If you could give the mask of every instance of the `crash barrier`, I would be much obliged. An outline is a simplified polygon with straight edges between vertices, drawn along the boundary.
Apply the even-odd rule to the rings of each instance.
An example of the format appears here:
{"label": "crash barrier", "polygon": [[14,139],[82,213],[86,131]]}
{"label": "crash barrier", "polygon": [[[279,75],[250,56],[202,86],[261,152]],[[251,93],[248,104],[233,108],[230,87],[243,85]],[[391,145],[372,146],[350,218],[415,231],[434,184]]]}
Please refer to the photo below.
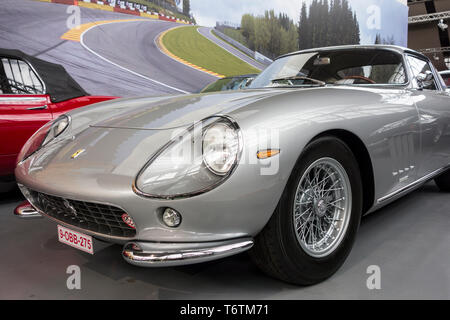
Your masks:
{"label": "crash barrier", "polygon": [[161,13],[147,11],[147,6],[126,1],[116,0],[106,0],[102,1],[98,0],[36,0],[36,1],[57,3],[59,4],[74,5],[88,8],[120,13],[143,17],[147,18],[173,22],[188,25],[193,23],[186,20],[177,18],[173,16],[168,16]]}
{"label": "crash barrier", "polygon": [[256,51],[253,51],[248,48],[239,42],[228,36],[223,33],[216,28],[214,28],[214,32],[218,37],[227,42],[231,44],[237,48],[241,51],[253,58],[257,61],[265,65],[269,65],[274,61],[269,58]]}

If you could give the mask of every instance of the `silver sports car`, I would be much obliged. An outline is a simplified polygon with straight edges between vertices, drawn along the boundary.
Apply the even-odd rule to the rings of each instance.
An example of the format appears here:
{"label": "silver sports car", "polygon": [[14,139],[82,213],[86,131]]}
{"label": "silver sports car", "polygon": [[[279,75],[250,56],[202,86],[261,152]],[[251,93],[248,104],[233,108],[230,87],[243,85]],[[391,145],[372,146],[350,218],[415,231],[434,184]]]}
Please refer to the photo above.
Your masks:
{"label": "silver sports car", "polygon": [[97,239],[123,244],[122,255],[127,262],[138,266],[155,267],[191,264],[225,257],[248,250],[255,263],[267,274],[291,283],[307,285],[322,281],[333,274],[343,263],[351,250],[362,216],[381,208],[433,178],[442,191],[450,191],[450,97],[440,76],[426,57],[409,49],[392,46],[343,46],[308,50],[282,56],[258,76],[247,90],[202,94],[120,99],[75,110],[44,126],[27,143],[21,152],[15,174],[22,192],[32,205],[23,205],[15,210],[19,216],[43,215],[57,222],[59,241],[93,254]]}

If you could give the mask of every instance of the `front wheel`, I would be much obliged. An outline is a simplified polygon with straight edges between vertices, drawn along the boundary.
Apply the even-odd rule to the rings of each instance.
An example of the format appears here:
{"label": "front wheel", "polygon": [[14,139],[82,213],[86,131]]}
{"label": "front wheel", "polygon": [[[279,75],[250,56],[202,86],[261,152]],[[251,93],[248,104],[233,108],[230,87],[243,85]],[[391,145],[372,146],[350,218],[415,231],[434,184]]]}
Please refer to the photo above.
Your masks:
{"label": "front wheel", "polygon": [[256,264],[267,274],[287,282],[303,285],[311,285],[322,281],[334,274],[343,263],[351,250],[360,222],[362,207],[362,185],[360,176],[359,167],[352,152],[345,143],[335,137],[324,137],[316,140],[307,146],[294,168],[280,201],[270,221],[256,239],[251,255]]}

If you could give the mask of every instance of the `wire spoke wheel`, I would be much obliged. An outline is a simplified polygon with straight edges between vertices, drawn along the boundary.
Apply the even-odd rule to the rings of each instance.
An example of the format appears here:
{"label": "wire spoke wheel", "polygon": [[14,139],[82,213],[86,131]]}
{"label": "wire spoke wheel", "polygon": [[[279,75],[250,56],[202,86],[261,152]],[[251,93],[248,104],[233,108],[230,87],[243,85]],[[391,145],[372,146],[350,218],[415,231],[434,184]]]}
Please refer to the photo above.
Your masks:
{"label": "wire spoke wheel", "polygon": [[342,165],[334,159],[330,158],[321,158],[314,162],[306,169],[299,182],[295,196],[293,212],[294,226],[298,242],[304,251],[309,255],[315,258],[322,258],[331,254],[341,243],[345,235],[350,220],[352,200],[351,187],[348,175]]}

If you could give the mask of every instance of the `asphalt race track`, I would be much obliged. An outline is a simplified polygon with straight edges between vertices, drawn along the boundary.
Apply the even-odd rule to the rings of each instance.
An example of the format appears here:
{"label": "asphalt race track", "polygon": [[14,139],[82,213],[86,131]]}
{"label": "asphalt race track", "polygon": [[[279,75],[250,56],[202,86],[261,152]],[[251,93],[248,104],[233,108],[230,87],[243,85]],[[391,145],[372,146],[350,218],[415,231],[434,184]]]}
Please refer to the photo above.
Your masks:
{"label": "asphalt race track", "polygon": [[[143,22],[127,22],[102,25],[88,31],[85,35],[85,45],[109,60],[145,77],[139,77],[104,60],[87,50],[78,42],[60,39],[61,35],[68,31],[66,24],[69,14],[66,13],[67,5],[39,2],[28,0],[2,0],[0,8],[0,48],[15,48],[48,61],[62,64],[68,71],[90,94],[101,95],[113,95],[122,97],[179,93],[181,92],[168,87],[172,87],[188,92],[197,92],[216,78],[175,61],[159,51],[153,41],[161,32],[180,25],[175,23],[142,18]],[[85,8],[81,8],[81,24],[95,21],[125,19],[135,19],[135,16]],[[146,77],[168,85],[162,85],[146,79]]]}
{"label": "asphalt race track", "polygon": [[[121,258],[121,246],[96,243],[96,254],[92,256],[57,242],[57,225],[47,219],[19,220],[12,215],[12,211],[23,199],[18,191],[0,195],[0,299],[265,299],[450,299],[450,208],[449,195],[438,191],[436,185],[431,182],[414,193],[363,219],[354,248],[345,264],[333,277],[318,285],[304,288],[286,284],[265,276],[252,264],[247,254],[189,267],[146,269],[130,266]],[[121,69],[83,48],[79,42],[60,40],[65,28],[67,6],[23,0],[2,0],[0,4],[0,47],[18,48],[44,59],[62,63],[89,93],[124,96],[178,93],[166,85],[185,91],[194,91],[215,78],[184,66],[164,56],[154,46],[154,37],[162,31],[175,25],[171,23],[154,21],[113,24],[97,27],[86,33],[85,45],[103,57],[130,70]],[[129,19],[126,15],[82,9],[82,23],[98,20]],[[70,264],[81,267],[81,290],[69,290],[65,284],[69,275],[65,272]],[[381,268],[381,290],[369,290],[367,286],[367,268],[375,265]],[[164,85],[149,81],[146,77],[159,81]],[[137,76],[132,72],[137,72],[145,77]],[[107,48],[117,48],[114,52]]]}
{"label": "asphalt race track", "polygon": [[[218,79],[217,78],[189,67],[176,61],[159,51],[155,40],[159,34],[178,25],[171,22],[147,20],[140,22],[134,22],[116,23],[101,25],[90,30],[86,33],[83,39],[84,45],[103,57],[121,66],[138,73],[161,82],[169,86],[188,92],[197,92],[208,84]],[[161,89],[165,92],[174,93],[179,93],[160,84]]]}

